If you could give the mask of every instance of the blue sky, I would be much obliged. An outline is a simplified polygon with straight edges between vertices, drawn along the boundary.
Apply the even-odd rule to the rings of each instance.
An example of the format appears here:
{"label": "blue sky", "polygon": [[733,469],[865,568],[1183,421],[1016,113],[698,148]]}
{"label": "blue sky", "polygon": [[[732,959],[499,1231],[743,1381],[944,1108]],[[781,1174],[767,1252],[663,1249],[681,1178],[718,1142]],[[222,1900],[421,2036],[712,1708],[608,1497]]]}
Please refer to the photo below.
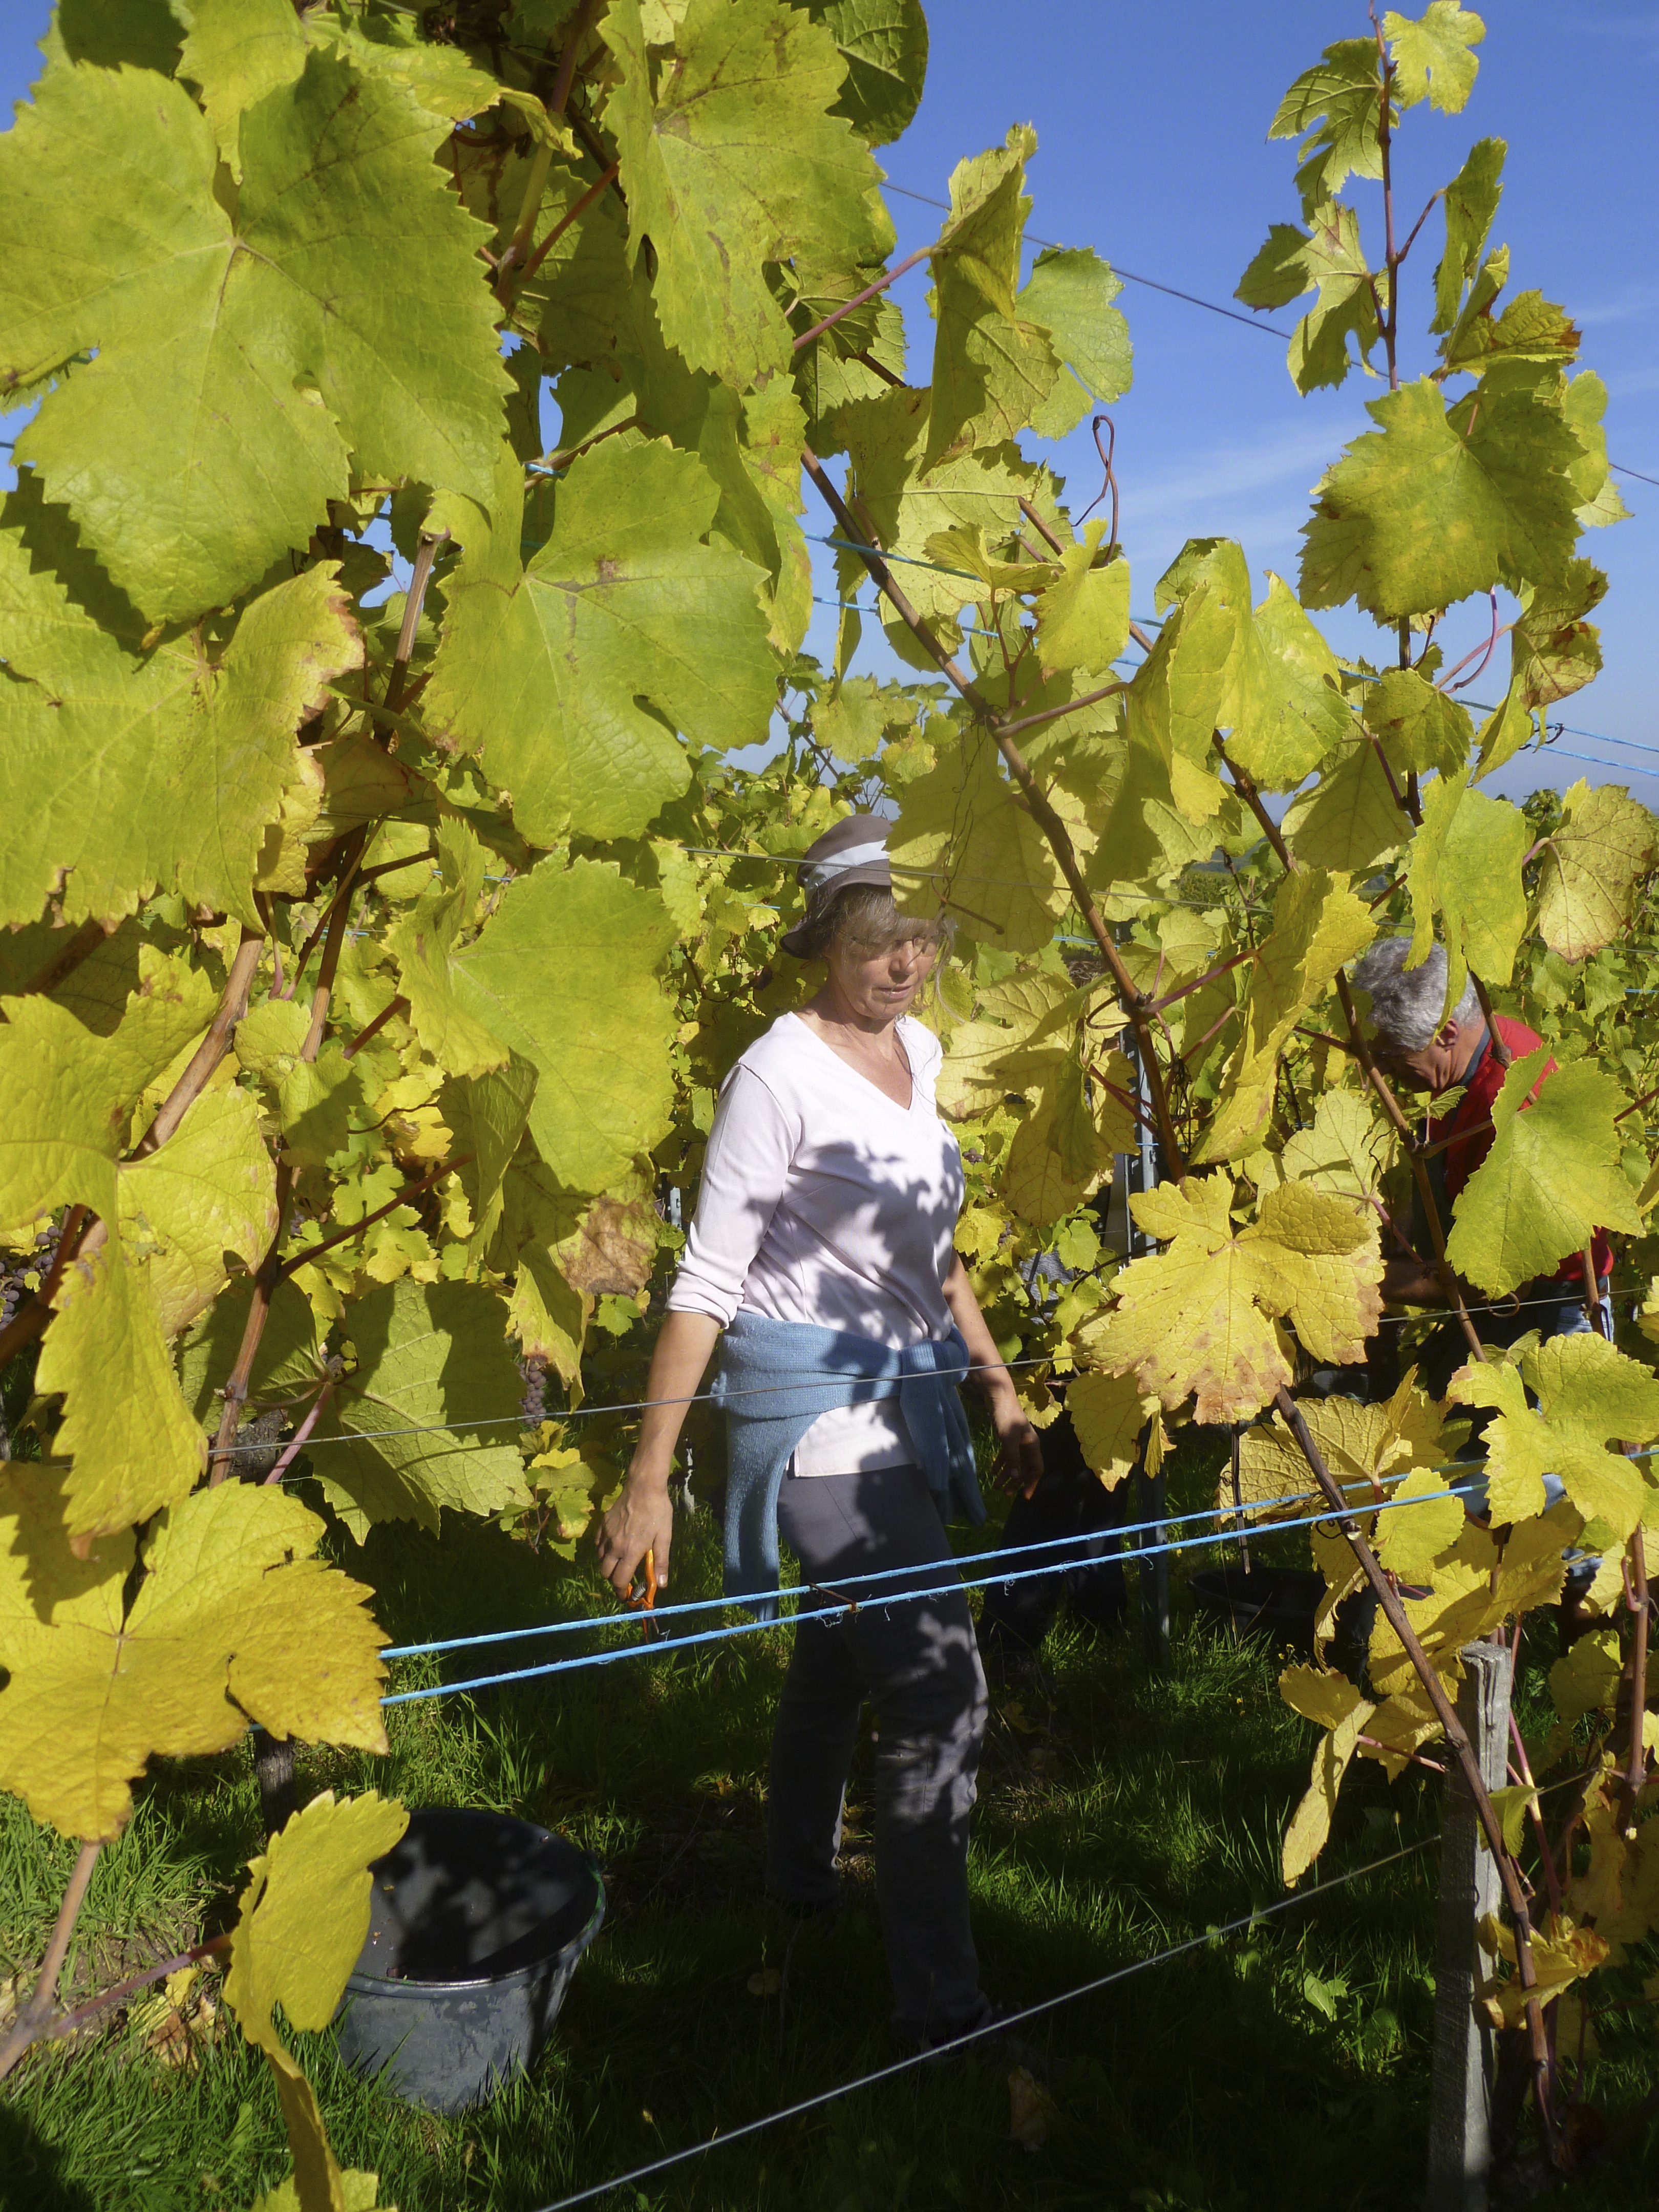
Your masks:
{"label": "blue sky", "polygon": [[[1154,9],[1098,0],[935,0],[927,94],[911,131],[881,156],[893,184],[942,198],[956,160],[1000,142],[1012,121],[1036,126],[1031,230],[1046,240],[1094,246],[1110,262],[1224,304],[1272,222],[1296,218],[1292,149],[1264,135],[1282,90],[1332,40],[1365,31],[1364,10],[1346,0],[1284,0],[1253,11],[1204,0]],[[1512,290],[1534,286],[1570,308],[1584,331],[1583,361],[1607,381],[1611,454],[1659,479],[1659,252],[1655,244],[1655,113],[1659,112],[1659,7],[1495,0],[1471,103],[1455,118],[1418,107],[1405,117],[1399,149],[1399,204],[1407,226],[1480,136],[1510,142],[1505,192],[1492,235],[1513,248]],[[1310,489],[1346,440],[1370,426],[1363,404],[1383,387],[1360,378],[1304,401],[1289,381],[1282,340],[1131,283],[1121,296],[1137,349],[1134,388],[1116,410],[1123,535],[1135,570],[1137,607],[1188,535],[1226,535],[1242,542],[1258,580],[1271,568],[1293,578]],[[1659,488],[1621,478],[1632,520],[1590,535],[1584,546],[1613,581],[1601,616],[1607,672],[1561,710],[1577,731],[1561,747],[1629,764],[1628,775],[1569,758],[1516,763],[1498,787],[1516,794],[1539,782],[1624,781],[1659,807],[1659,720],[1650,704],[1659,662]],[[7,0],[0,21],[0,87],[9,101],[27,94],[49,0]],[[1026,440],[1070,478],[1079,507],[1098,489],[1099,469],[1085,428],[1057,447]],[[1437,213],[1407,267],[1404,325],[1416,333],[1442,233]],[[932,343],[923,269],[896,286],[921,374]],[[936,211],[893,194],[901,255],[935,234]],[[1359,617],[1322,618],[1339,650],[1378,652],[1378,634]],[[1463,611],[1446,638],[1449,662],[1485,631],[1484,601]],[[1380,254],[1380,198],[1372,186],[1352,187],[1374,260]],[[820,610],[808,646],[829,658],[835,617]],[[1402,353],[1407,374],[1429,365],[1427,341],[1413,338]],[[1503,647],[1474,696],[1496,699]],[[892,666],[878,640],[864,647],[860,665]],[[826,553],[820,592],[836,590]]]}

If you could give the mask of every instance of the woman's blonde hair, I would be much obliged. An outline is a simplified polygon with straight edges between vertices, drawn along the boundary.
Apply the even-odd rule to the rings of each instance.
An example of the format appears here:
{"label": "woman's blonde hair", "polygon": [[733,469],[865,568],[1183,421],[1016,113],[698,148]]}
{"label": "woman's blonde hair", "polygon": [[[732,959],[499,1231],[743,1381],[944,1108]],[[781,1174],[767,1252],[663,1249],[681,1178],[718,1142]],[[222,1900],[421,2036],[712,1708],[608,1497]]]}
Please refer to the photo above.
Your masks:
{"label": "woman's blonde hair", "polygon": [[878,955],[901,943],[923,940],[943,953],[947,949],[951,927],[943,916],[926,920],[900,913],[890,888],[871,883],[837,886],[831,884],[810,897],[806,915],[797,933],[803,959],[822,958],[833,948],[842,947],[868,956]]}

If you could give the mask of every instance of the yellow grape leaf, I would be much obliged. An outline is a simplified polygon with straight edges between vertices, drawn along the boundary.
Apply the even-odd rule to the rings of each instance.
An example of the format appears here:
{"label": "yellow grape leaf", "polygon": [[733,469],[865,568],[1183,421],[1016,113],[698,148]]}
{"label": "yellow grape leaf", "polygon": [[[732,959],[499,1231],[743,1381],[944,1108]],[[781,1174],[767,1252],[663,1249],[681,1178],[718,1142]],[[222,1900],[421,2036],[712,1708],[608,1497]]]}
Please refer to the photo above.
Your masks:
{"label": "yellow grape leaf", "polygon": [[[1413,1369],[1385,1404],[1366,1404],[1344,1395],[1305,1400],[1299,1410],[1329,1470],[1357,1511],[1375,1503],[1375,1485],[1410,1468],[1431,1465],[1444,1457],[1440,1413],[1415,1384]],[[1240,1487],[1243,1501],[1272,1510],[1279,1499],[1292,1501],[1277,1508],[1281,1515],[1300,1517],[1309,1510],[1305,1499],[1315,1491],[1311,1473],[1290,1430],[1277,1413],[1255,1425],[1240,1439]],[[1224,1468],[1218,1484],[1218,1504],[1231,1504],[1231,1471]],[[1339,1540],[1344,1561],[1352,1557],[1346,1544]]]}
{"label": "yellow grape leaf", "polygon": [[977,935],[995,938],[1006,951],[1031,951],[1048,944],[1066,895],[1057,865],[1042,830],[1000,769],[997,749],[989,736],[971,729],[942,753],[936,768],[907,785],[887,844],[901,910],[926,919],[945,913]]}
{"label": "yellow grape leaf", "polygon": [[[1607,1960],[1611,1947],[1595,1930],[1577,1925],[1571,1917],[1549,1914],[1544,1926],[1533,1928],[1530,1948],[1538,1999],[1544,2004]],[[1492,1976],[1479,1988],[1478,1997],[1495,2027],[1516,2028],[1524,2022],[1528,1992],[1523,1990],[1516,1972],[1505,1977]],[[1491,1956],[1515,1964],[1516,1947],[1513,1931],[1488,1913],[1476,1930],[1482,1948]]]}
{"label": "yellow grape leaf", "polygon": [[123,1242],[134,1252],[149,1251],[149,1279],[162,1329],[169,1338],[188,1325],[215,1299],[228,1280],[223,1255],[230,1252],[251,1272],[262,1259],[277,1227],[274,1167],[260,1131],[258,1106],[251,1093],[232,1084],[198,1097],[172,1137],[153,1154],[124,1165],[119,1176],[119,1214]]}
{"label": "yellow grape leaf", "polygon": [[[1510,1856],[1518,1857],[1525,1839],[1528,1815],[1531,1808],[1540,1802],[1538,1790],[1524,1783],[1491,1790],[1491,1800],[1500,1823],[1504,1847]],[[1482,1845],[1486,1847],[1485,1832],[1480,1831]]]}
{"label": "yellow grape leaf", "polygon": [[1075,1376],[1066,1385],[1066,1405],[1085,1462],[1108,1490],[1115,1489],[1136,1467],[1140,1433],[1158,1412],[1157,1400],[1142,1396],[1130,1377],[1091,1370]]}
{"label": "yellow grape leaf", "polygon": [[[1313,1125],[1291,1135],[1278,1157],[1278,1175],[1283,1179],[1309,1182],[1316,1188],[1359,1203],[1371,1199],[1398,1158],[1398,1135],[1368,1095],[1346,1091],[1329,1091],[1319,1099]],[[1255,1177],[1272,1156],[1265,1153],[1252,1159],[1250,1171]]]}
{"label": "yellow grape leaf", "polygon": [[1009,2140],[1020,2144],[1030,2154],[1039,2151],[1046,2142],[1048,2130],[1056,2114],[1054,2100],[1026,2066],[1018,2065],[1009,2073],[1010,2109]]}
{"label": "yellow grape leaf", "polygon": [[109,1036],[96,1035],[62,1006],[40,995],[0,1001],[0,1093],[6,1103],[0,1122],[0,1230],[36,1222],[66,1203],[82,1203],[104,1219],[112,1219],[117,1211],[117,1161],[127,1146],[131,1110],[149,1085],[205,1026],[213,1009],[210,990],[204,1006],[200,980],[184,972],[187,980],[170,981],[154,993],[133,992],[118,1026]]}
{"label": "yellow grape leaf", "polygon": [[144,1547],[145,1575],[129,1607],[124,1600],[135,1550],[129,1531],[100,1540],[85,1563],[74,1557],[64,1524],[62,1479],[35,1468],[0,1473],[0,1655],[11,1679],[0,1696],[0,1785],[25,1798],[34,1818],[90,1840],[118,1833],[131,1811],[131,1784],[151,1756],[195,1757],[228,1748],[254,1719],[274,1735],[385,1751],[378,1650],[387,1639],[365,1608],[371,1592],[313,1557],[325,1524],[286,1492],[234,1482],[194,1494],[161,1514]]}
{"label": "yellow grape leaf", "polygon": [[1598,1629],[1579,1638],[1565,1656],[1551,1665],[1549,1680],[1551,1695],[1561,1723],[1567,1728],[1590,1712],[1613,1712],[1622,1677],[1623,1656],[1616,1629]]}
{"label": "yellow grape leaf", "polygon": [[303,2033],[329,2025],[368,1933],[372,1882],[369,1864],[392,1850],[409,1825],[404,1807],[374,1792],[337,1802],[332,1790],[321,1793],[270,1838],[265,1853],[249,1861],[250,1881],[240,1899],[223,1993],[249,2039],[264,2049],[280,2047],[271,2017],[272,2007],[280,2002],[290,2027]]}
{"label": "yellow grape leaf", "polygon": [[1572,1874],[1565,1885],[1565,1900],[1574,1919],[1596,1923],[1598,1932],[1606,1936],[1620,1914],[1626,1849],[1617,1801],[1620,1783],[1605,1769],[1599,1786],[1588,1795],[1581,1819],[1589,1845],[1589,1863],[1582,1870]]}
{"label": "yellow grape leaf", "polygon": [[1215,1115],[1198,1157],[1206,1162],[1234,1158],[1260,1146],[1268,1126],[1279,1053],[1302,1014],[1324,992],[1341,968],[1371,942],[1376,925],[1367,906],[1348,887],[1346,878],[1306,867],[1283,880],[1276,897],[1273,929],[1260,947],[1251,976],[1243,1035],[1226,1070]]}
{"label": "yellow grape leaf", "polygon": [[1382,1766],[1390,1781],[1396,1780],[1409,1765],[1412,1754],[1440,1735],[1441,1725],[1415,1674],[1407,1668],[1403,1684],[1377,1705],[1365,1728],[1365,1735],[1372,1740],[1359,1747],[1359,1755],[1374,1759]]}
{"label": "yellow grape leaf", "polygon": [[1456,1541],[1466,1519],[1462,1500],[1448,1488],[1443,1477],[1425,1472],[1410,1474],[1393,1492],[1386,1510],[1380,1512],[1374,1548],[1382,1565],[1410,1583],[1431,1580],[1437,1556]]}
{"label": "yellow grape leaf", "polygon": [[[1457,1403],[1497,1409],[1486,1437],[1492,1521],[1498,1524],[1527,1520],[1544,1511],[1543,1475],[1555,1473],[1584,1519],[1605,1521],[1622,1541],[1633,1532],[1642,1516],[1645,1489],[1641,1472],[1622,1452],[1607,1449],[1610,1438],[1644,1444],[1659,1434],[1659,1378],[1598,1335],[1589,1334],[1550,1339],[1524,1357],[1520,1368],[1495,1363],[1464,1367],[1453,1376],[1449,1395]],[[1540,1401],[1535,1408],[1526,1402],[1528,1384]]]}
{"label": "yellow grape leaf", "polygon": [[1084,1329],[1080,1340],[1091,1362],[1116,1374],[1133,1374],[1141,1390],[1173,1411],[1195,1393],[1194,1419],[1215,1424],[1248,1419],[1292,1379],[1293,1370],[1275,1323],[1286,1317],[1315,1358],[1344,1364],[1358,1360],[1379,1316],[1381,1267],[1376,1228],[1344,1202],[1302,1184],[1286,1185],[1266,1195],[1255,1222],[1237,1230],[1230,1218],[1232,1177],[1224,1173],[1188,1182],[1184,1193],[1167,1184],[1132,1201],[1136,1219],[1170,1249],[1138,1260],[1116,1277],[1117,1304],[1109,1314]]}
{"label": "yellow grape leaf", "polygon": [[1618,786],[1591,787],[1581,778],[1565,796],[1562,823],[1547,842],[1539,874],[1538,929],[1550,950],[1575,963],[1611,943],[1628,928],[1637,892],[1651,869],[1658,824],[1651,813]]}
{"label": "yellow grape leaf", "polygon": [[[1286,1887],[1293,1887],[1319,1855],[1328,1839],[1340,1784],[1374,1708],[1343,1675],[1320,1678],[1313,1668],[1291,1669],[1292,1676],[1314,1676],[1320,1687],[1319,1710],[1312,1714],[1327,1730],[1316,1749],[1310,1786],[1293,1814],[1282,1845],[1282,1871]],[[1286,1700],[1305,1713],[1308,1708],[1291,1690],[1302,1694],[1313,1686],[1287,1676],[1280,1680]],[[1322,1717],[1328,1707],[1334,1717]]]}
{"label": "yellow grape leaf", "polygon": [[150,1286],[150,1267],[110,1241],[89,1258],[79,1257],[66,1269],[57,1296],[57,1318],[43,1342],[36,1380],[40,1390],[65,1393],[64,1418],[52,1444],[55,1455],[71,1462],[65,1482],[67,1530],[77,1555],[84,1557],[92,1538],[126,1528],[188,1494],[205,1468],[206,1440],[182,1397]]}
{"label": "yellow grape leaf", "polygon": [[[1095,1191],[1117,1152],[1131,1147],[1134,1126],[1127,1110],[1109,1090],[1088,1085],[1079,1051],[1045,1054],[1048,1064],[1038,1103],[1020,1124],[1011,1146],[1001,1188],[1005,1202],[1023,1219],[1041,1229],[1077,1209]],[[1133,1075],[1125,1057],[1115,1050],[1106,1056],[1103,1074],[1121,1090],[1133,1090]]]}
{"label": "yellow grape leaf", "polygon": [[276,2212],[372,2212],[378,2197],[378,2175],[356,2172],[343,2174],[335,2160],[313,2087],[295,2060],[280,2045],[266,2049],[265,2055],[275,2080],[295,2170],[287,2181],[258,2203]]}

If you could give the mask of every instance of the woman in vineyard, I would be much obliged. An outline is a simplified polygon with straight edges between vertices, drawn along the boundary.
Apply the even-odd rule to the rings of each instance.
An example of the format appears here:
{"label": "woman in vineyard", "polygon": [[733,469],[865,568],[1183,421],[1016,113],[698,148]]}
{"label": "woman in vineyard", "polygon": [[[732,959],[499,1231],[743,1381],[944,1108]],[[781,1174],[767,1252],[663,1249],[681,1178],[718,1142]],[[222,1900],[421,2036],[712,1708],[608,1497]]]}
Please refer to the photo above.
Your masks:
{"label": "woman in vineyard", "polygon": [[782,941],[797,957],[823,959],[827,979],[807,1006],[781,1018],[740,1059],[724,1086],[707,1152],[696,1217],[653,1360],[647,1413],[622,1494],[599,1526],[600,1564],[621,1593],[649,1553],[665,1583],[672,1532],[667,1480],[684,1410],[724,1330],[718,1395],[727,1412],[730,1471],[725,1530],[726,1591],[749,1598],[777,1588],[779,1532],[799,1559],[804,1581],[829,1589],[850,1577],[878,1573],[946,1589],[799,1625],[774,1735],[769,1807],[768,1886],[785,1901],[810,1909],[835,1901],[843,1791],[864,1701],[877,1712],[876,1885],[895,1997],[893,2030],[907,2043],[941,2042],[988,2018],[969,1922],[966,1856],[987,1699],[969,1610],[951,1565],[945,1510],[984,1519],[957,1380],[966,1370],[989,1407],[1006,1486],[1026,1490],[1041,1476],[1041,1451],[953,1246],[963,1185],[957,1143],[933,1106],[939,1043],[908,1012],[939,958],[943,929],[897,914],[880,817],[854,814],[819,838],[803,860],[808,913]]}

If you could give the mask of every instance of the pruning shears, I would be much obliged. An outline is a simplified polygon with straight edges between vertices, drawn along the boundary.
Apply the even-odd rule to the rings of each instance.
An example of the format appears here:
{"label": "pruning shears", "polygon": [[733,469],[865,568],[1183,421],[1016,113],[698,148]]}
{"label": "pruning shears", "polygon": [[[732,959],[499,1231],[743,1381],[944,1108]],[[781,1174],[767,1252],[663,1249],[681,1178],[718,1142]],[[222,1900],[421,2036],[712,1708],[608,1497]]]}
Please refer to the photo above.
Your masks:
{"label": "pruning shears", "polygon": [[647,1548],[643,1562],[644,1576],[644,1589],[630,1594],[627,1602],[631,1609],[639,1610],[647,1617],[642,1623],[647,1640],[650,1640],[653,1632],[653,1624],[649,1616],[653,1613],[659,1585],[655,1571],[654,1551]]}

